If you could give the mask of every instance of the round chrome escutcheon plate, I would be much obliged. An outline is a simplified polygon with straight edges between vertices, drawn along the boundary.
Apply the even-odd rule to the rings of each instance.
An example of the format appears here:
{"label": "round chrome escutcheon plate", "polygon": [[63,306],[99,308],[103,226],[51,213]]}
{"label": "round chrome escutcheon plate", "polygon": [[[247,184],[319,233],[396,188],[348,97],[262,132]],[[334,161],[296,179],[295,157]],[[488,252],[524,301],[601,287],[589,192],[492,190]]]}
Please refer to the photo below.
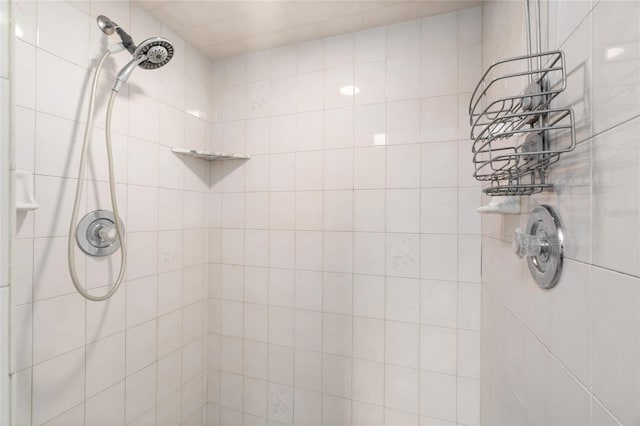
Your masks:
{"label": "round chrome escutcheon plate", "polygon": [[560,218],[556,211],[552,207],[545,205],[541,205],[534,208],[530,213],[526,233],[530,235],[544,238],[548,244],[545,251],[536,256],[527,256],[527,263],[531,274],[537,283],[541,288],[548,289],[553,288],[559,281],[562,271],[563,266],[564,234]]}
{"label": "round chrome escutcheon plate", "polygon": [[[98,257],[107,256],[113,254],[121,246],[115,230],[115,222],[113,212],[106,210],[95,210],[86,214],[77,226],[76,235],[76,242],[83,252],[91,256]],[[120,220],[120,229],[124,234],[125,230],[122,220]]]}

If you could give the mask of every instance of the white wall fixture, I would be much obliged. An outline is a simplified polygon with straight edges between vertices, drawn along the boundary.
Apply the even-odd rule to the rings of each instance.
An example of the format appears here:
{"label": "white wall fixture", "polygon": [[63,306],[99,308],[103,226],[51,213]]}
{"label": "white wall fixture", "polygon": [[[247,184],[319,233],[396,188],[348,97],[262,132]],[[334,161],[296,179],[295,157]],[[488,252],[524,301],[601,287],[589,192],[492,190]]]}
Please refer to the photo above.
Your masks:
{"label": "white wall fixture", "polygon": [[20,170],[14,171],[16,209],[20,211],[37,210],[39,206],[35,199],[34,192],[34,179],[31,172]]}
{"label": "white wall fixture", "polygon": [[227,160],[236,159],[246,160],[250,158],[250,157],[244,154],[230,153],[202,150],[195,149],[177,148],[171,148],[171,151],[177,154],[185,155],[197,158],[211,161],[218,160]]}
{"label": "white wall fixture", "polygon": [[492,198],[489,204],[477,208],[477,212],[484,214],[520,214],[520,196],[507,196],[503,197],[497,198]]}

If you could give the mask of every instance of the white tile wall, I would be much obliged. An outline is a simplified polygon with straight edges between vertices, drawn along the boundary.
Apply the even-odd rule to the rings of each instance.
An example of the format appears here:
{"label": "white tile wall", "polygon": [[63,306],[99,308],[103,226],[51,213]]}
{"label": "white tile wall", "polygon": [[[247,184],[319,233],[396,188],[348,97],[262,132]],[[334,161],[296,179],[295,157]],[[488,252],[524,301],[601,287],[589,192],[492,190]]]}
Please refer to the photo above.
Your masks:
{"label": "white tile wall", "polygon": [[467,59],[470,51],[481,52],[481,8],[473,9],[251,54],[214,63],[211,70],[214,80],[211,133],[213,146],[231,146],[253,156],[248,162],[211,164],[212,198],[210,221],[214,235],[222,236],[222,252],[211,250],[211,275],[209,299],[208,424],[322,424],[326,425],[425,424],[479,424],[480,221],[473,211],[480,200],[478,184],[465,178],[472,168],[465,156],[459,161],[458,134],[466,138],[465,123],[459,120],[459,99],[469,98],[469,80],[480,72],[479,54]]}
{"label": "white tile wall", "polygon": [[[640,280],[638,238],[628,236],[638,234],[639,134],[640,119],[638,115],[640,82],[637,72],[640,62],[637,54],[640,38],[637,25],[640,9],[635,2],[544,1],[542,27],[545,47],[563,49],[567,58],[568,76],[567,89],[557,101],[575,108],[578,145],[575,151],[564,156],[551,173],[556,192],[523,201],[524,213],[540,203],[550,204],[560,210],[567,232],[565,269],[559,285],[551,291],[541,291],[530,278],[525,263],[510,253],[510,237],[515,227],[526,223],[527,217],[483,217],[482,249],[481,424],[632,424],[640,421],[637,402],[639,349],[637,291]],[[511,2],[495,2],[485,6],[483,18],[483,61],[485,67],[499,58],[521,54],[524,50],[523,8]],[[477,307],[457,320],[475,322],[478,315]],[[476,373],[476,366],[469,365],[469,373]],[[459,293],[459,304],[466,298]],[[495,25],[510,21],[513,25]]]}
{"label": "white tile wall", "polygon": [[[36,197],[41,207],[35,213],[18,213],[12,265],[13,341],[11,367],[15,378],[12,421],[5,424],[113,425],[126,424],[200,425],[205,423],[206,383],[206,304],[209,189],[208,169],[199,161],[182,161],[169,151],[169,146],[205,146],[208,110],[209,62],[154,19],[129,2],[16,2],[11,2],[13,18],[13,94],[15,167],[35,172]],[[94,23],[97,14],[105,14],[129,30],[137,40],[154,35],[165,35],[176,44],[176,56],[166,68],[152,72],[136,71],[116,102],[113,125],[114,154],[119,205],[128,231],[128,264],[126,280],[113,298],[106,302],[87,302],[77,295],[68,278],[66,252],[67,232],[87,103],[86,83],[91,76],[91,67],[109,42]],[[103,132],[106,97],[114,74],[127,61],[126,54],[108,60],[98,94],[86,194],[80,213],[109,206]],[[103,293],[119,267],[117,259],[95,261],[77,253],[80,277],[94,293]]]}

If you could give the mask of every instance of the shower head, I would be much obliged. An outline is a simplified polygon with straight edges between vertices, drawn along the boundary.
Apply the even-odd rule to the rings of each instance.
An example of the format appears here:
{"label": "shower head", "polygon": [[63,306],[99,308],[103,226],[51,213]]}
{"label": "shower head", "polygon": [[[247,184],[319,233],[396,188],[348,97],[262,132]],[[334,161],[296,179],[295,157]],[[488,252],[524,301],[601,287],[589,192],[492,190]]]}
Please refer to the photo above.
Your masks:
{"label": "shower head", "polygon": [[118,74],[112,90],[117,92],[126,82],[136,66],[146,69],[157,69],[167,64],[172,58],[174,54],[174,49],[172,43],[167,39],[160,37],[153,37],[146,40],[136,46],[132,37],[124,31],[121,27],[104,15],[100,15],[97,19],[98,26],[105,34],[110,35],[117,33],[122,41],[121,45],[130,52],[133,58]]}
{"label": "shower head", "polygon": [[174,52],[173,44],[170,41],[160,37],[153,37],[144,41],[137,46],[133,54],[134,58],[146,57],[146,59],[138,64],[142,69],[157,69],[167,64],[172,59]]}
{"label": "shower head", "polygon": [[173,45],[166,39],[159,37],[155,37],[146,40],[136,47],[133,53],[134,58],[118,73],[112,90],[118,92],[128,79],[135,68],[138,66],[144,69],[157,69],[167,64],[173,56],[174,52]]}

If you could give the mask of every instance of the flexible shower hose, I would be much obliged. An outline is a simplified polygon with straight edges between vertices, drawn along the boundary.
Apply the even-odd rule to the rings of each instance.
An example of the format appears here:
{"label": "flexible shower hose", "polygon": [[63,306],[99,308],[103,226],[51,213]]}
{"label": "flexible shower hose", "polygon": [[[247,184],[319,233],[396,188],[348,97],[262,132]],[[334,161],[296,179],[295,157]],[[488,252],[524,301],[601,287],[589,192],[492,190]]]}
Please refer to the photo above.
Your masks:
{"label": "flexible shower hose", "polygon": [[85,298],[91,301],[103,301],[109,299],[118,289],[123,279],[126,266],[126,252],[125,239],[122,232],[117,203],[111,137],[111,119],[113,106],[117,93],[112,89],[107,108],[105,129],[110,195],[117,237],[120,244],[120,255],[121,259],[119,272],[115,282],[106,294],[99,296],[92,295],[81,284],[77,274],[75,260],[74,233],[76,229],[80,202],[82,197],[83,188],[91,130],[92,118],[94,110],[95,96],[101,70],[105,61],[110,56],[111,51],[107,50],[101,59],[95,71],[91,88],[88,112],[80,161],[79,170],[68,240],[68,264],[72,282],[79,293]]}

